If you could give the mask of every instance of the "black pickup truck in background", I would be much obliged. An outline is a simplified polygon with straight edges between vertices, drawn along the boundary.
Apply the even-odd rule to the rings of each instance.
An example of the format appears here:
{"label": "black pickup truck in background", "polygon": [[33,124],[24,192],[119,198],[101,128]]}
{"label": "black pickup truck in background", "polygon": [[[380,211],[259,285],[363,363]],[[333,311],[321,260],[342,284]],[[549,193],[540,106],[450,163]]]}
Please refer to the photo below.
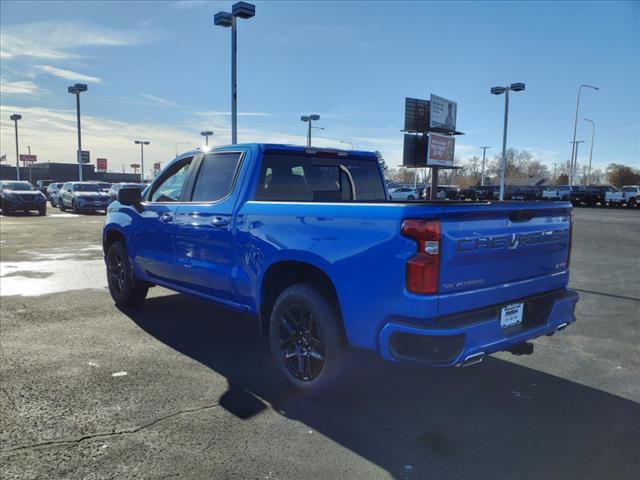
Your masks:
{"label": "black pickup truck in background", "polygon": [[579,206],[583,205],[595,207],[599,204],[603,206],[605,203],[605,196],[607,192],[614,192],[617,190],[613,187],[608,185],[593,185],[591,186],[587,186],[578,191],[572,191],[570,195],[570,201],[575,206]]}

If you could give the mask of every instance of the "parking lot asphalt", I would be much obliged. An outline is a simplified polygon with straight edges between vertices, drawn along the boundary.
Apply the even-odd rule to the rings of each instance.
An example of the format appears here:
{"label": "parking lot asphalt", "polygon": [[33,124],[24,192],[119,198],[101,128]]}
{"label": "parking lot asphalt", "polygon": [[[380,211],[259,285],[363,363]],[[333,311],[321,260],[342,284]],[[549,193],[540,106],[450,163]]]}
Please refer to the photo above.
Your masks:
{"label": "parking lot asphalt", "polygon": [[389,365],[361,352],[350,352],[351,369],[341,385],[315,398],[301,397],[284,385],[271,363],[266,340],[256,331],[254,320],[187,296],[156,287],[140,309],[117,310],[107,291],[99,239],[104,216],[63,214],[52,208],[46,218],[32,215],[0,217],[0,478],[5,479],[83,478],[292,479],[434,479],[503,478],[538,479],[637,479],[640,463],[640,214],[635,210],[575,209],[571,286],[579,291],[578,321],[563,332],[536,340],[534,355],[521,357],[501,353],[471,368],[434,369]]}

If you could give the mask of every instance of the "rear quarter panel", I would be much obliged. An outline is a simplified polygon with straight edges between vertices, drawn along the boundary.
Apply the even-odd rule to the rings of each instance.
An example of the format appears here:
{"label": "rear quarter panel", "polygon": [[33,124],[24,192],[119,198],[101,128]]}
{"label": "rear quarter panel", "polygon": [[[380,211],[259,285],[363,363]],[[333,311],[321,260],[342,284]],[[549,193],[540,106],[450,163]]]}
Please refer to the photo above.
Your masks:
{"label": "rear quarter panel", "polygon": [[392,204],[338,204],[267,202],[248,201],[240,210],[238,218],[237,245],[240,261],[238,267],[237,293],[242,303],[253,303],[254,310],[261,297],[262,278],[270,266],[280,261],[291,260],[309,263],[323,270],[333,282],[341,307],[349,344],[376,349],[377,334],[382,327],[388,312],[431,318],[437,314],[437,298],[407,294],[405,287],[405,264],[407,259],[415,253],[416,247],[414,242],[400,235],[400,225],[406,207]]}

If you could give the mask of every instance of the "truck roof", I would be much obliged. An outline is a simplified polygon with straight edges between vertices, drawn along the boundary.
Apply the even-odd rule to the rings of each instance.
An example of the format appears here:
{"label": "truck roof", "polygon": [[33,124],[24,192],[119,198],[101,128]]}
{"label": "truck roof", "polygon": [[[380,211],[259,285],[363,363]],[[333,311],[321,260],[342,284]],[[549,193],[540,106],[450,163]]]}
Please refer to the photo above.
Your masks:
{"label": "truck roof", "polygon": [[310,147],[286,144],[264,143],[242,143],[234,145],[224,145],[208,147],[200,147],[177,156],[180,157],[192,155],[204,152],[230,150],[239,148],[259,150],[263,152],[282,153],[325,154],[342,157],[377,158],[375,152],[360,150],[352,150],[323,147]]}

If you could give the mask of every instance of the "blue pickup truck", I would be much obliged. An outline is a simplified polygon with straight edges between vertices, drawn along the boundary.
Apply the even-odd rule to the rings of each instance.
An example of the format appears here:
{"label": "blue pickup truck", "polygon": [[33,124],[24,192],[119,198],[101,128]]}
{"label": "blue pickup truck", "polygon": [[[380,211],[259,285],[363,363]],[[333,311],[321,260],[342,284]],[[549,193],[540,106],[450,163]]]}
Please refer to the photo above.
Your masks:
{"label": "blue pickup truck", "polygon": [[520,202],[390,201],[375,153],[267,144],[247,144],[192,151],[174,159],[146,190],[122,188],[109,208],[103,233],[103,245],[110,293],[119,307],[130,307],[142,302],[153,285],[201,297],[256,317],[259,328],[268,336],[273,357],[280,371],[294,386],[307,391],[320,390],[336,379],[344,365],[341,358],[347,346],[373,350],[386,360],[436,366],[464,366],[479,362],[488,354],[506,350],[516,354],[531,353],[531,339],[556,332],[575,320],[576,293],[568,289],[572,218],[570,202]]}

